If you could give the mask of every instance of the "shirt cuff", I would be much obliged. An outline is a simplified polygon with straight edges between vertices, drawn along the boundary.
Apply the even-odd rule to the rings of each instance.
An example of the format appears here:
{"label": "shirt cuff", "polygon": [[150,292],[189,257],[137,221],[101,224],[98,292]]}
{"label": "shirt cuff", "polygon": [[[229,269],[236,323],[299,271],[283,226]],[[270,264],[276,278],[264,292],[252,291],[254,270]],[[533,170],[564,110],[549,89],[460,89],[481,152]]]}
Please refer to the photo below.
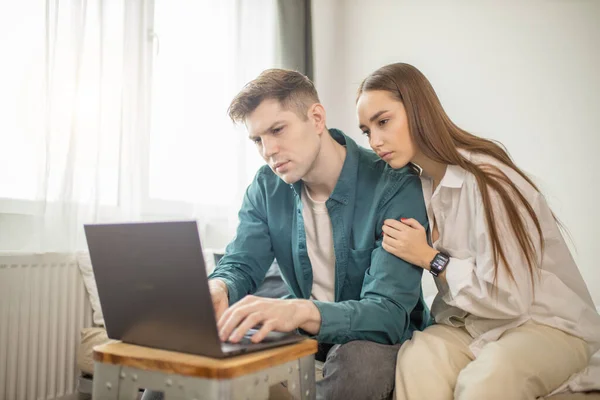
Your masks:
{"label": "shirt cuff", "polygon": [[327,343],[341,343],[346,341],[347,334],[350,329],[350,316],[347,310],[340,308],[339,305],[333,302],[329,302],[313,301],[313,302],[318,309],[321,315],[321,326],[319,332],[314,337],[318,342]]}
{"label": "shirt cuff", "polygon": [[451,257],[449,263],[446,268],[446,275],[445,277],[448,285],[448,289],[447,295],[451,301],[457,297],[459,293],[464,287],[468,286],[471,281],[470,277],[473,272],[474,264],[471,259],[467,259],[463,260]]}
{"label": "shirt cuff", "polygon": [[240,300],[242,296],[241,291],[236,285],[234,281],[228,278],[222,276],[216,275],[212,275],[207,279],[217,279],[222,281],[226,284],[228,293],[228,300],[230,306]]}

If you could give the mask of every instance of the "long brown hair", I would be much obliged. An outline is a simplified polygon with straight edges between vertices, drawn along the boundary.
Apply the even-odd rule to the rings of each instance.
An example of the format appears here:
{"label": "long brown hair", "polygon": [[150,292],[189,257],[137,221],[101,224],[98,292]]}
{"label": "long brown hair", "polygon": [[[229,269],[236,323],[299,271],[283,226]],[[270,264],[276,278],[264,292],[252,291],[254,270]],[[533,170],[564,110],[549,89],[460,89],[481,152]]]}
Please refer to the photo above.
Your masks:
{"label": "long brown hair", "polygon": [[537,186],[516,166],[507,153],[498,143],[468,133],[453,123],[445,112],[431,84],[419,70],[410,64],[398,63],[385,66],[370,74],[359,86],[358,97],[365,91],[383,90],[391,93],[403,103],[406,111],[411,138],[419,150],[431,160],[448,165],[457,165],[474,175],[477,181],[484,206],[487,225],[491,239],[494,264],[494,283],[497,279],[499,260],[503,262],[511,279],[516,282],[511,267],[506,260],[506,251],[500,239],[498,228],[494,222],[494,211],[488,189],[494,190],[499,196],[506,211],[512,230],[525,257],[533,283],[535,270],[537,272],[537,260],[533,237],[528,231],[526,224],[518,208],[517,202],[525,207],[539,234],[541,248],[543,253],[544,244],[540,222],[532,207],[519,190],[502,171],[495,166],[487,164],[477,164],[463,157],[458,150],[463,149],[469,152],[490,156],[514,170],[539,192]]}

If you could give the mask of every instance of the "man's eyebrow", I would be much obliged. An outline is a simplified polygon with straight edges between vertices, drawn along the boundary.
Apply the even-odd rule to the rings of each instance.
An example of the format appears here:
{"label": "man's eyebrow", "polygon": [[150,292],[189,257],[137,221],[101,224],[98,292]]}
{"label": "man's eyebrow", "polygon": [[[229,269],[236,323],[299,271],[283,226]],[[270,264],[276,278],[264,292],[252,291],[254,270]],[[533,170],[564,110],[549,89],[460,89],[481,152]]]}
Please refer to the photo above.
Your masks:
{"label": "man's eyebrow", "polygon": [[250,140],[253,140],[266,133],[274,129],[275,126],[281,124],[285,122],[286,121],[281,120],[277,120],[279,121],[276,121],[268,128],[261,133],[254,135],[250,134],[249,137]]}
{"label": "man's eyebrow", "polygon": [[[381,110],[370,117],[369,122],[372,122],[378,118],[383,114],[389,111],[387,110]],[[359,129],[367,128],[366,127],[366,126],[361,124],[359,127]]]}

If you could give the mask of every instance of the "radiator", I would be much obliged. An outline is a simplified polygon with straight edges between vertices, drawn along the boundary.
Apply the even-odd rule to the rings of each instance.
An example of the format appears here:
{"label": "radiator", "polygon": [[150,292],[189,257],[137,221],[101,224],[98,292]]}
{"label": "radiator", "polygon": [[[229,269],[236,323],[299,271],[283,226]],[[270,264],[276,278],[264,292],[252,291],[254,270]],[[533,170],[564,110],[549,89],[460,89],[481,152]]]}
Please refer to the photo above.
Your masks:
{"label": "radiator", "polygon": [[0,400],[48,400],[71,394],[75,391],[78,372],[76,365],[76,352],[79,341],[80,329],[92,325],[91,308],[74,255],[66,254],[16,255],[0,255]]}

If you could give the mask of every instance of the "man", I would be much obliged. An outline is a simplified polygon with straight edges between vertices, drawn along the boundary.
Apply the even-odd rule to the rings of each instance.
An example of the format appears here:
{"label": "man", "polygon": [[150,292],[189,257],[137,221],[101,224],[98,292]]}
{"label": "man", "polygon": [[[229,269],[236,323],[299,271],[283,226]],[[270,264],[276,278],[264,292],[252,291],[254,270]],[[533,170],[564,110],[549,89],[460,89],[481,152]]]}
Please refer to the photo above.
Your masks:
{"label": "man", "polygon": [[[237,233],[208,281],[217,317],[221,339],[237,343],[249,329],[259,324],[261,328],[251,339],[259,343],[269,331],[299,331],[318,339],[320,350],[316,357],[325,359],[323,379],[317,382],[317,398],[376,399],[389,397],[393,390],[397,352],[401,343],[426,326],[430,315],[422,299],[421,286],[422,270],[386,252],[382,247],[382,228],[384,219],[414,218],[426,227],[427,219],[419,178],[410,169],[392,170],[372,152],[359,146],[340,131],[326,128],[326,113],[310,80],[298,72],[273,69],[265,71],[243,88],[230,105],[229,114],[234,122],[246,124],[250,138],[267,164],[259,170],[246,192],[240,212]],[[278,262],[282,276],[291,294],[285,299],[268,299],[249,295],[257,290],[275,257]]]}
{"label": "man", "polygon": [[[265,71],[242,89],[229,106],[229,115],[235,123],[245,123],[250,138],[267,164],[260,169],[247,191],[240,211],[237,234],[208,281],[217,315],[221,339],[237,343],[252,326],[263,325],[251,340],[259,343],[270,330],[287,331],[299,329],[323,343],[339,345],[330,350],[323,368],[325,378],[317,383],[318,396],[326,398],[382,398],[392,393],[396,354],[400,344],[411,336],[414,329],[423,329],[428,322],[428,311],[422,299],[421,288],[422,270],[386,252],[381,245],[383,221],[388,218],[414,218],[426,227],[427,221],[419,179],[409,168],[393,171],[371,151],[360,147],[342,132],[326,128],[326,114],[312,83],[302,74],[292,71],[274,69]],[[282,276],[292,294],[286,299],[266,299],[248,295],[258,288],[274,258],[278,261]]]}

